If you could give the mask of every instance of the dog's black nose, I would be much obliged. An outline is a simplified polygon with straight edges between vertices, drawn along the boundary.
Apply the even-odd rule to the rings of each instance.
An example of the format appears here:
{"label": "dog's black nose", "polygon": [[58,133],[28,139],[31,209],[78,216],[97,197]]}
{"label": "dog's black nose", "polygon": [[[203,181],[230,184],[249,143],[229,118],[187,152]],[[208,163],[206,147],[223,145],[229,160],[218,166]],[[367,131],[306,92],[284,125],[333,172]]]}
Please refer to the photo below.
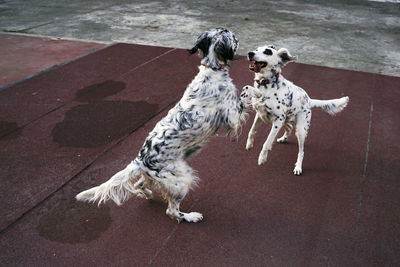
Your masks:
{"label": "dog's black nose", "polygon": [[255,53],[253,52],[249,52],[248,55],[249,60],[250,60],[254,57]]}

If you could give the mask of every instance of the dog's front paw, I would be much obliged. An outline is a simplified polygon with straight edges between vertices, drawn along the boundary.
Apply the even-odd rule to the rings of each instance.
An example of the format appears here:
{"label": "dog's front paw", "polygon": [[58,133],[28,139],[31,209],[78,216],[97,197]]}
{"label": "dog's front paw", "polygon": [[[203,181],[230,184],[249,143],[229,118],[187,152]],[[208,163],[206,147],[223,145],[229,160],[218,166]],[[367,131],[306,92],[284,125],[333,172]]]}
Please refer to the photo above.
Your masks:
{"label": "dog's front paw", "polygon": [[261,91],[257,88],[253,87],[249,85],[247,85],[242,88],[241,98],[243,93],[247,97],[254,97],[258,98],[262,96],[262,95]]}
{"label": "dog's front paw", "polygon": [[268,152],[266,151],[261,151],[261,152],[258,159],[258,165],[260,165],[264,164],[267,160]]}
{"label": "dog's front paw", "polygon": [[251,87],[247,86],[244,86],[242,89],[242,91],[240,95],[241,98],[244,99],[248,98],[250,95],[249,96],[250,91],[249,88]]}
{"label": "dog's front paw", "polygon": [[251,88],[254,88],[252,86],[248,85],[244,86],[242,89],[242,91],[246,91]]}
{"label": "dog's front paw", "polygon": [[250,138],[248,138],[246,144],[246,150],[251,150],[253,148],[254,144],[254,140]]}
{"label": "dog's front paw", "polygon": [[298,176],[302,174],[302,169],[303,168],[299,167],[296,166],[293,171],[294,175]]}
{"label": "dog's front paw", "polygon": [[277,139],[278,144],[279,143],[283,143],[281,144],[286,143],[287,143],[287,137],[283,136],[282,137]]}
{"label": "dog's front paw", "polygon": [[244,86],[242,91],[240,95],[240,99],[244,106],[244,107],[249,108],[247,107],[251,106],[251,95],[248,89],[248,86]]}

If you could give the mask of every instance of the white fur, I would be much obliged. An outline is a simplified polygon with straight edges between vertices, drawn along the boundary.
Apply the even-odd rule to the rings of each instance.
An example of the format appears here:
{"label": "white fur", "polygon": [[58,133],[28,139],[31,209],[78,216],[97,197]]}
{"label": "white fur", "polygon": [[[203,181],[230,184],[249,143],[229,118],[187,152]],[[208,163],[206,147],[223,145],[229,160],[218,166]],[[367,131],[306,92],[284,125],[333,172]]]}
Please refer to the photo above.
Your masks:
{"label": "white fur", "polygon": [[256,112],[255,118],[247,139],[246,148],[248,150],[252,148],[254,144],[254,136],[261,122],[272,123],[272,127],[267,139],[264,144],[258,159],[258,165],[265,164],[268,156],[268,151],[272,150],[272,145],[279,131],[282,127],[286,130],[282,137],[276,140],[281,143],[285,143],[291,132],[294,125],[296,126],[296,134],[299,146],[299,151],[295,167],[293,171],[296,176],[302,174],[302,163],[304,155],[304,144],[310,125],[312,108],[320,108],[333,115],[343,110],[349,101],[349,97],[343,97],[338,99],[324,100],[311,99],[304,90],[284,78],[281,73],[281,68],[291,61],[296,60],[285,47],[277,50],[272,46],[263,46],[249,53],[249,59],[252,63],[250,69],[255,71],[255,79],[254,86],[245,86],[242,91],[241,98],[248,106],[250,103]]}
{"label": "white fur", "polygon": [[199,150],[213,136],[221,129],[233,134],[237,132],[244,117],[243,105],[237,94],[237,90],[228,74],[229,64],[238,45],[238,41],[231,32],[220,28],[200,34],[195,46],[189,53],[194,53],[200,50],[202,58],[202,64],[199,68],[199,72],[187,88],[182,98],[154,128],[148,135],[137,157],[123,170],[116,174],[103,184],[80,193],[75,197],[79,200],[92,202],[97,201],[101,203],[111,199],[119,206],[133,194],[146,198],[152,198],[152,191],[146,187],[153,185],[159,188],[168,202],[167,216],[179,221],[196,222],[202,220],[203,216],[196,212],[186,213],[180,212],[179,207],[182,200],[198,179],[194,172],[186,162],[186,158],[191,154]]}

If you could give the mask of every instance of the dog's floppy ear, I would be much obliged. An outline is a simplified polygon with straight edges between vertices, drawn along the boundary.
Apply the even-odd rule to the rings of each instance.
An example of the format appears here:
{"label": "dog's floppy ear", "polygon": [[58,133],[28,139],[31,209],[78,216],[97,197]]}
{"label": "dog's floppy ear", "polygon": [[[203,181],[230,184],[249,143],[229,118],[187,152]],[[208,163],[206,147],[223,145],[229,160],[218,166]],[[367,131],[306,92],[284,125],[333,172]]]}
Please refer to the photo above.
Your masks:
{"label": "dog's floppy ear", "polygon": [[219,59],[225,63],[226,65],[227,61],[228,60],[233,60],[234,56],[234,51],[231,43],[228,37],[222,35],[219,39],[215,44],[214,49],[215,54],[219,57]]}
{"label": "dog's floppy ear", "polygon": [[280,48],[277,53],[280,58],[281,58],[283,65],[285,65],[290,62],[297,60],[297,58],[296,56],[292,56],[288,50],[289,49],[284,48]]}
{"label": "dog's floppy ear", "polygon": [[206,31],[199,35],[196,42],[194,47],[190,49],[188,49],[188,51],[191,55],[197,52],[199,48],[202,51],[203,55],[203,57],[207,56],[209,48],[211,42],[211,38],[208,36],[208,32]]}

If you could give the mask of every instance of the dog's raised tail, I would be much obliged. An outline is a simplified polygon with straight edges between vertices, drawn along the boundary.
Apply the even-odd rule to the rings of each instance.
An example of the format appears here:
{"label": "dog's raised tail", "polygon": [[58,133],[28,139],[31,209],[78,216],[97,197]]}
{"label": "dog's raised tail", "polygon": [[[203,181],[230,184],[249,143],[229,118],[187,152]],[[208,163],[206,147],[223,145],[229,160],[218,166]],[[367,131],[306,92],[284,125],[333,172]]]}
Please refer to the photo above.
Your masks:
{"label": "dog's raised tail", "polygon": [[316,108],[314,107],[320,108],[327,112],[331,115],[336,115],[334,114],[338,113],[344,109],[347,105],[349,101],[349,97],[347,96],[342,98],[327,100],[322,100],[312,99],[310,100],[311,108]]}
{"label": "dog's raised tail", "polygon": [[113,176],[107,181],[100,185],[87,190],[80,193],[76,195],[76,199],[80,201],[94,202],[98,201],[98,205],[109,200],[113,200],[117,205],[120,205],[130,197],[137,190],[135,190],[133,181],[141,175],[140,167],[134,160],[124,169],[120,171]]}

